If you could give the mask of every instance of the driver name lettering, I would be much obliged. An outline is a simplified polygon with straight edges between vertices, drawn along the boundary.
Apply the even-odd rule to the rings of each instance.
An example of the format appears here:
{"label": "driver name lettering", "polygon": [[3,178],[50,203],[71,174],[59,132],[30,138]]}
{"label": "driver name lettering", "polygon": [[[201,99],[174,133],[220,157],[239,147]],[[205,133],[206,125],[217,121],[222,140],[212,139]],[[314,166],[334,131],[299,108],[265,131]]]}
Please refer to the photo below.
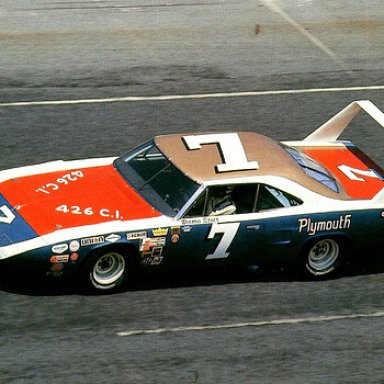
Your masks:
{"label": "driver name lettering", "polygon": [[218,217],[204,217],[200,218],[186,218],[181,220],[182,225],[186,225],[205,224],[210,224],[217,223],[218,221]]}
{"label": "driver name lettering", "polygon": [[309,235],[314,235],[318,232],[325,231],[330,231],[335,230],[346,229],[350,228],[352,214],[348,214],[346,215],[341,215],[338,219],[322,221],[314,221],[310,218],[302,218],[298,219],[299,229],[299,233],[305,232]]}

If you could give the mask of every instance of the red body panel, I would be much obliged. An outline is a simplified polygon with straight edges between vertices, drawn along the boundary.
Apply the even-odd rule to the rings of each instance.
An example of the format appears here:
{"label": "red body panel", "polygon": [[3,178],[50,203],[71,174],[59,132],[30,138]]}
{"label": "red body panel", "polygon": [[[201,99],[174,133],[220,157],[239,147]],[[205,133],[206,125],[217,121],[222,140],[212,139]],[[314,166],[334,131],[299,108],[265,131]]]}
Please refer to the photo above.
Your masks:
{"label": "red body panel", "polygon": [[328,169],[341,183],[351,198],[366,199],[370,199],[381,190],[384,186],[383,178],[384,172],[376,163],[356,147],[323,147],[321,148],[307,147],[302,149],[307,155],[316,160]]}
{"label": "red body panel", "polygon": [[55,172],[9,180],[0,184],[0,193],[16,208],[19,213],[40,236],[59,229],[79,226],[96,224],[116,220],[130,220],[160,216],[160,213],[153,208],[132,189],[111,165],[97,167]]}

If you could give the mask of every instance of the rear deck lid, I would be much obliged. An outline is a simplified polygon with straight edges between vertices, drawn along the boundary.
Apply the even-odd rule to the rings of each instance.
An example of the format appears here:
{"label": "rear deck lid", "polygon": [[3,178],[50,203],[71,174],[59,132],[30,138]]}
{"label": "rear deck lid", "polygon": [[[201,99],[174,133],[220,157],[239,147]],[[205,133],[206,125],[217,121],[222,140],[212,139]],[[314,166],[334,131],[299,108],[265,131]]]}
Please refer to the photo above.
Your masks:
{"label": "rear deck lid", "polygon": [[350,197],[356,199],[372,199],[378,192],[384,188],[384,170],[363,152],[355,146],[351,145],[339,145],[335,146],[329,146],[319,147],[315,146],[301,147],[299,149],[312,158],[320,163],[334,175],[340,182]]}

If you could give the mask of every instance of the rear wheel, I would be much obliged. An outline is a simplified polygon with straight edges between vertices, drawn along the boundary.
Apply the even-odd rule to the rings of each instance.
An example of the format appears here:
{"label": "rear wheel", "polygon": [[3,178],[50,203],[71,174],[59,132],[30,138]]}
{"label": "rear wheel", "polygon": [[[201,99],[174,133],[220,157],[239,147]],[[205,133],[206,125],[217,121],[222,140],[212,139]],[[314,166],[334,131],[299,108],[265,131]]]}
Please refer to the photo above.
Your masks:
{"label": "rear wheel", "polygon": [[345,259],[345,245],[339,240],[331,238],[323,238],[317,240],[309,245],[304,252],[304,263],[306,272],[311,276],[318,277],[333,275],[343,266]]}
{"label": "rear wheel", "polygon": [[126,284],[132,272],[132,264],[129,258],[124,255],[119,251],[115,250],[105,250],[101,252],[97,252],[89,256],[84,265],[82,277],[87,288],[93,291],[104,292],[114,291]]}

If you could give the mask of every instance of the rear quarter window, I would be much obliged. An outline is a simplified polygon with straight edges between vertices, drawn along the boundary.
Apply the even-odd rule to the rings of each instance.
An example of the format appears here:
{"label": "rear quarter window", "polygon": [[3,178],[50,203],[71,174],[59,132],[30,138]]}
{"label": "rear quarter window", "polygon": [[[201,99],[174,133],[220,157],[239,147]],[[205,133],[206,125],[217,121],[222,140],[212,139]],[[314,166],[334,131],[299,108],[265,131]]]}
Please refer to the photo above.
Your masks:
{"label": "rear quarter window", "polygon": [[319,163],[307,155],[300,151],[294,148],[282,144],[282,147],[296,162],[308,176],[315,180],[319,182],[334,192],[339,193],[340,191],[339,187],[335,178],[328,170]]}

